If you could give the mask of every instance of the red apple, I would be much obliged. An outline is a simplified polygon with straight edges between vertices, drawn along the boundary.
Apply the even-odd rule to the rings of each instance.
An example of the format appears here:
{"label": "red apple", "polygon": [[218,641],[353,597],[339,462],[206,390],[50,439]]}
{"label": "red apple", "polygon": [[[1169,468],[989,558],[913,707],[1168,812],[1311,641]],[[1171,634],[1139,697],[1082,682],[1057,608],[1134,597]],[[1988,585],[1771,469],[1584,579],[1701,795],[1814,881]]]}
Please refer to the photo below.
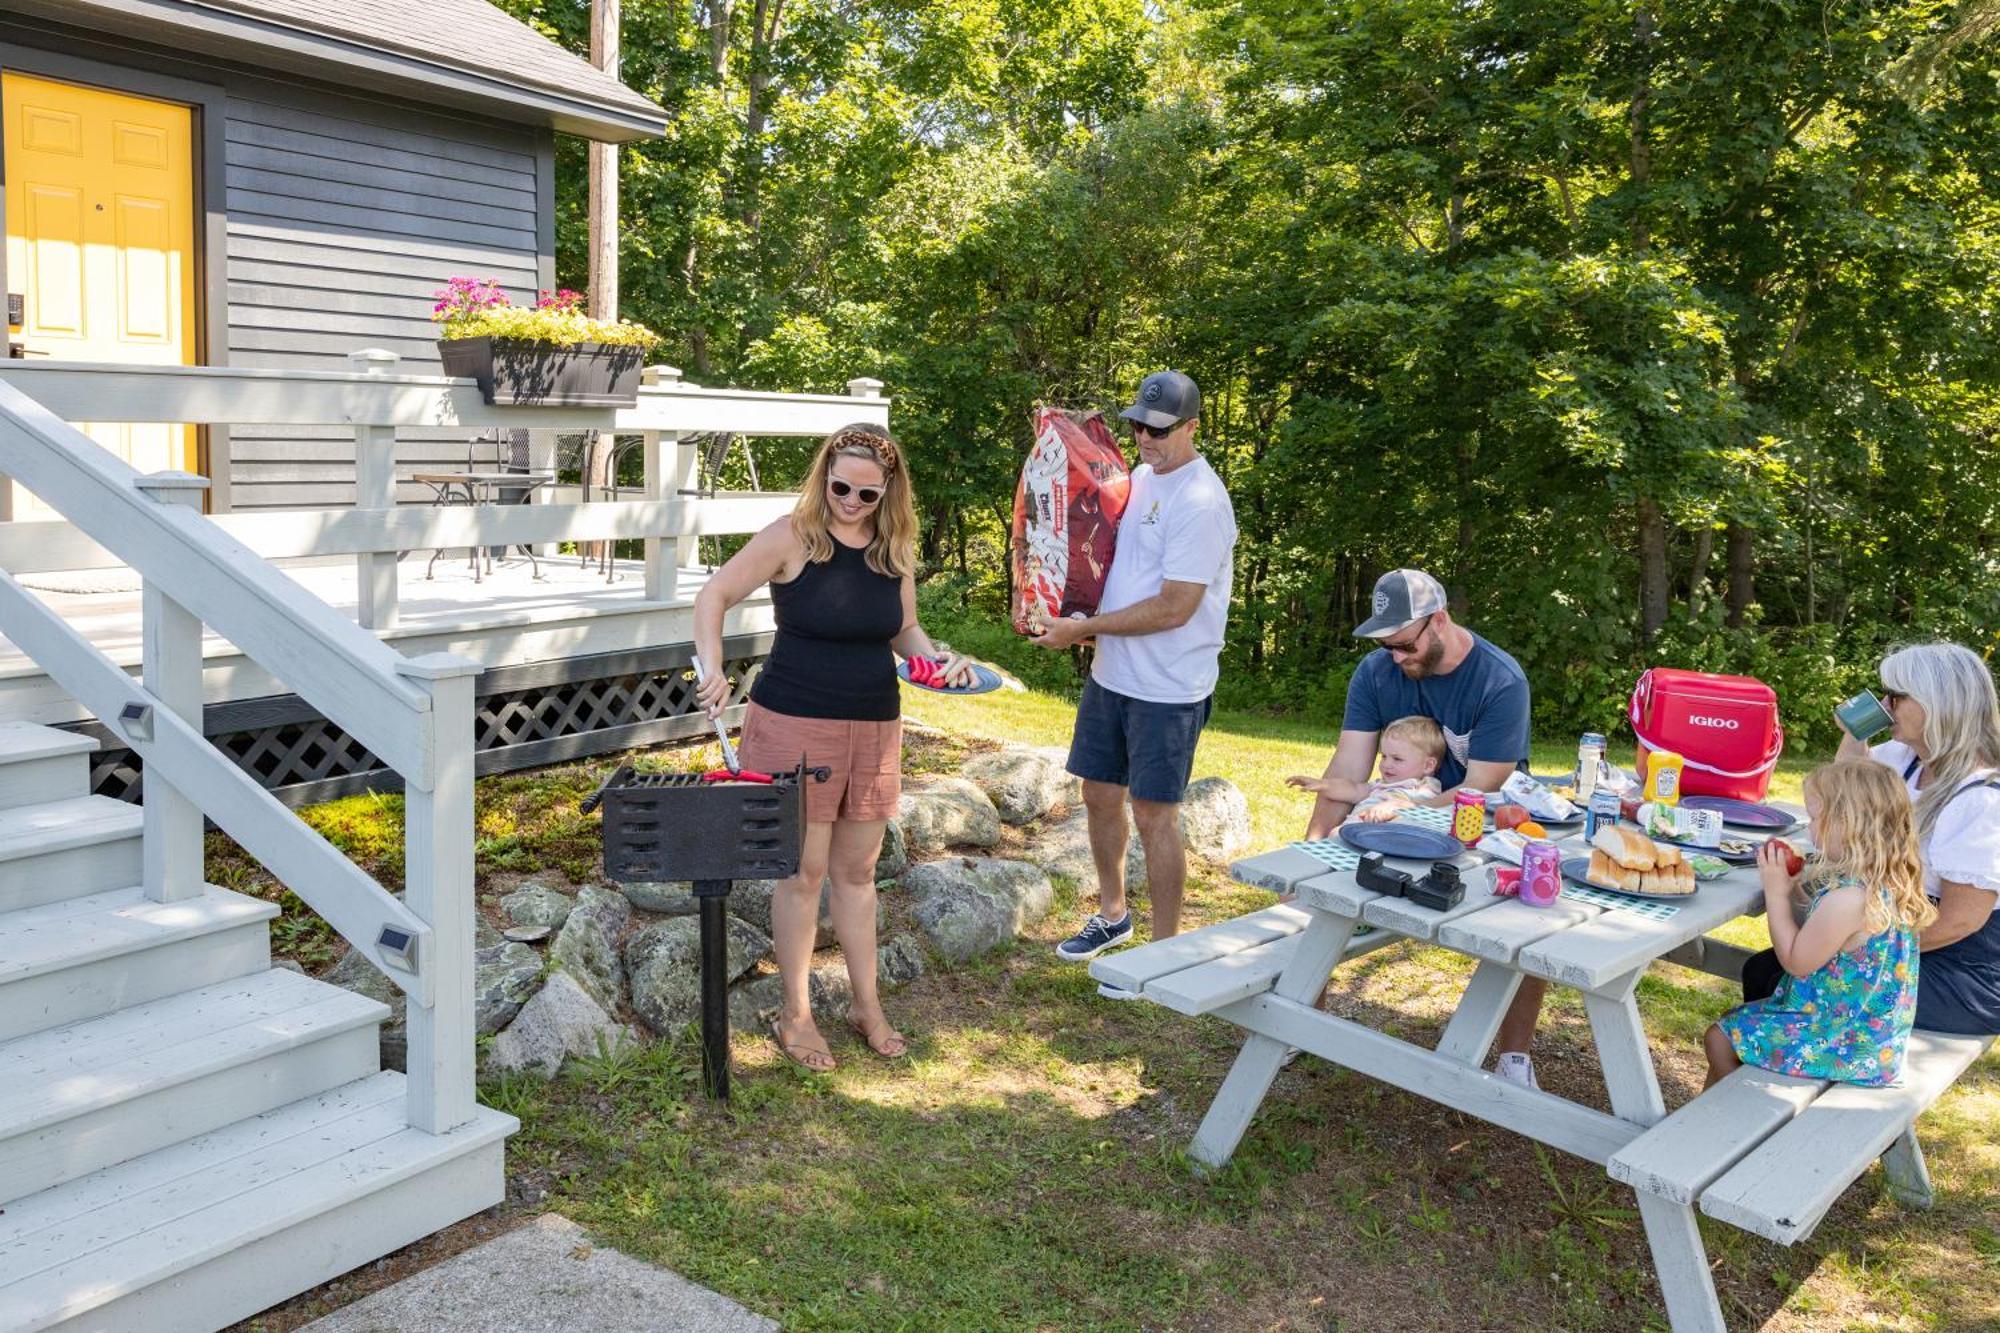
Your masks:
{"label": "red apple", "polygon": [[1775,838],[1771,840],[1784,852],[1787,873],[1792,876],[1796,876],[1803,872],[1805,865],[1805,859],[1790,843],[1781,838]]}

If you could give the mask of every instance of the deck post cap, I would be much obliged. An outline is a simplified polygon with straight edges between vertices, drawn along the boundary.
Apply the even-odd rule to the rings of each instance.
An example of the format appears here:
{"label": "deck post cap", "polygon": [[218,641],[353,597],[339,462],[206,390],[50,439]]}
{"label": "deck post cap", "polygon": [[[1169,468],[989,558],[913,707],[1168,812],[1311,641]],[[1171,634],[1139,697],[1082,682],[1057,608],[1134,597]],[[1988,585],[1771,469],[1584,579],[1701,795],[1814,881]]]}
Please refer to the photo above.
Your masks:
{"label": "deck post cap", "polygon": [[197,474],[176,470],[166,470],[135,477],[133,484],[138,491],[159,503],[168,504],[176,503],[199,506],[202,494],[210,489],[211,483],[209,478]]}
{"label": "deck post cap", "polygon": [[364,348],[348,353],[348,360],[368,374],[377,375],[387,374],[400,360],[400,355],[382,348]]}
{"label": "deck post cap", "polygon": [[397,674],[410,678],[429,681],[459,678],[480,674],[484,669],[483,664],[458,654],[440,652],[411,657],[404,657],[395,663]]}
{"label": "deck post cap", "polygon": [[642,384],[649,386],[656,386],[678,384],[683,378],[683,370],[674,366],[662,364],[644,367],[641,373]]}
{"label": "deck post cap", "polygon": [[881,391],[884,386],[881,380],[866,376],[850,379],[847,383],[847,389],[850,396],[858,398],[876,398],[881,396]]}

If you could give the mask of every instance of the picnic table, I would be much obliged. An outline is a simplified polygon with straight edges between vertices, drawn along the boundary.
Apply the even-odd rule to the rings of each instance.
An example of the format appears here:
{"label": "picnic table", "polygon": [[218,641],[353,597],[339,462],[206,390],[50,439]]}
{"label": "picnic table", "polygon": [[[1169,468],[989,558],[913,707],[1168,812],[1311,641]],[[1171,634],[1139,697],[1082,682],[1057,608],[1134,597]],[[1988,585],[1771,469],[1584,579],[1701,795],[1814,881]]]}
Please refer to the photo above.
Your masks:
{"label": "picnic table", "polygon": [[[1351,865],[1322,843],[1309,852],[1297,844],[1235,862],[1234,878],[1296,899],[1231,921],[1094,960],[1091,974],[1186,1015],[1214,1014],[1246,1030],[1247,1038],[1196,1133],[1189,1153],[1200,1169],[1228,1162],[1293,1047],[1604,1166],[1633,1188],[1674,1329],[1724,1330],[1695,1208],[1787,1243],[1803,1237],[1851,1180],[1883,1151],[1900,1197],[1927,1204],[1929,1187],[1909,1124],[1987,1045],[1917,1033],[1905,1087],[1890,1090],[1829,1087],[1746,1067],[1668,1118],[1636,1000],[1639,981],[1653,964],[1667,960],[1736,981],[1748,953],[1707,933],[1740,917],[1762,913],[1764,900],[1755,866],[1737,868],[1670,903],[1571,890],[1548,908],[1490,895],[1476,853],[1457,858],[1467,882],[1464,901],[1442,912],[1360,888]],[[1407,938],[1465,954],[1477,963],[1437,1046],[1431,1050],[1316,1007],[1332,968],[1343,958]],[[1501,1079],[1481,1068],[1523,978],[1531,975],[1580,990],[1611,1102],[1610,1112]],[[1823,1152],[1811,1131],[1786,1139],[1823,1092],[1836,1104],[1825,1109],[1850,1140]],[[1429,863],[1389,862],[1420,876]],[[1437,812],[1419,812],[1413,818],[1436,827]]]}

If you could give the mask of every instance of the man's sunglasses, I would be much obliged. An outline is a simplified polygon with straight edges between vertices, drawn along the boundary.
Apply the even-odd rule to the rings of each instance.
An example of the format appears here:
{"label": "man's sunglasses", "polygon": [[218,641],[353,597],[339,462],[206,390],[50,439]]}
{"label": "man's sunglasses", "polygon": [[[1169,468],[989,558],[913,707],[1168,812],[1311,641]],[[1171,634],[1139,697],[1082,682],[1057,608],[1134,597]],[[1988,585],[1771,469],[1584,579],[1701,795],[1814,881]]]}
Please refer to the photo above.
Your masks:
{"label": "man's sunglasses", "polygon": [[1140,421],[1131,422],[1133,434],[1155,439],[1163,439],[1167,437],[1183,423],[1177,422],[1165,427],[1155,427]]}
{"label": "man's sunglasses", "polygon": [[1432,623],[1430,618],[1426,617],[1423,624],[1413,636],[1406,640],[1399,642],[1382,641],[1381,646],[1396,657],[1408,655],[1417,651]]}
{"label": "man's sunglasses", "polygon": [[829,478],[829,488],[835,497],[844,499],[853,494],[863,505],[873,505],[879,502],[884,492],[880,487],[857,487],[837,478]]}

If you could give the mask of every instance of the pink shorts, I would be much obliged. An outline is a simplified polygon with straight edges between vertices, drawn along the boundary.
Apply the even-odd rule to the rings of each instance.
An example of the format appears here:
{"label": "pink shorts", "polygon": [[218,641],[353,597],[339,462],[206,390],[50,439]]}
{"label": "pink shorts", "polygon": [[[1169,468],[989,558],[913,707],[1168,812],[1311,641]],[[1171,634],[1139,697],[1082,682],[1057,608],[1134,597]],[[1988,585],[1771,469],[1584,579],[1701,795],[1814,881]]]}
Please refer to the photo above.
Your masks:
{"label": "pink shorts", "polygon": [[803,754],[807,766],[826,766],[832,773],[827,783],[806,783],[807,822],[887,820],[896,816],[900,794],[901,721],[855,721],[796,717],[767,709],[752,701],[747,706],[742,725],[739,752],[743,767],[768,772],[791,771]]}

